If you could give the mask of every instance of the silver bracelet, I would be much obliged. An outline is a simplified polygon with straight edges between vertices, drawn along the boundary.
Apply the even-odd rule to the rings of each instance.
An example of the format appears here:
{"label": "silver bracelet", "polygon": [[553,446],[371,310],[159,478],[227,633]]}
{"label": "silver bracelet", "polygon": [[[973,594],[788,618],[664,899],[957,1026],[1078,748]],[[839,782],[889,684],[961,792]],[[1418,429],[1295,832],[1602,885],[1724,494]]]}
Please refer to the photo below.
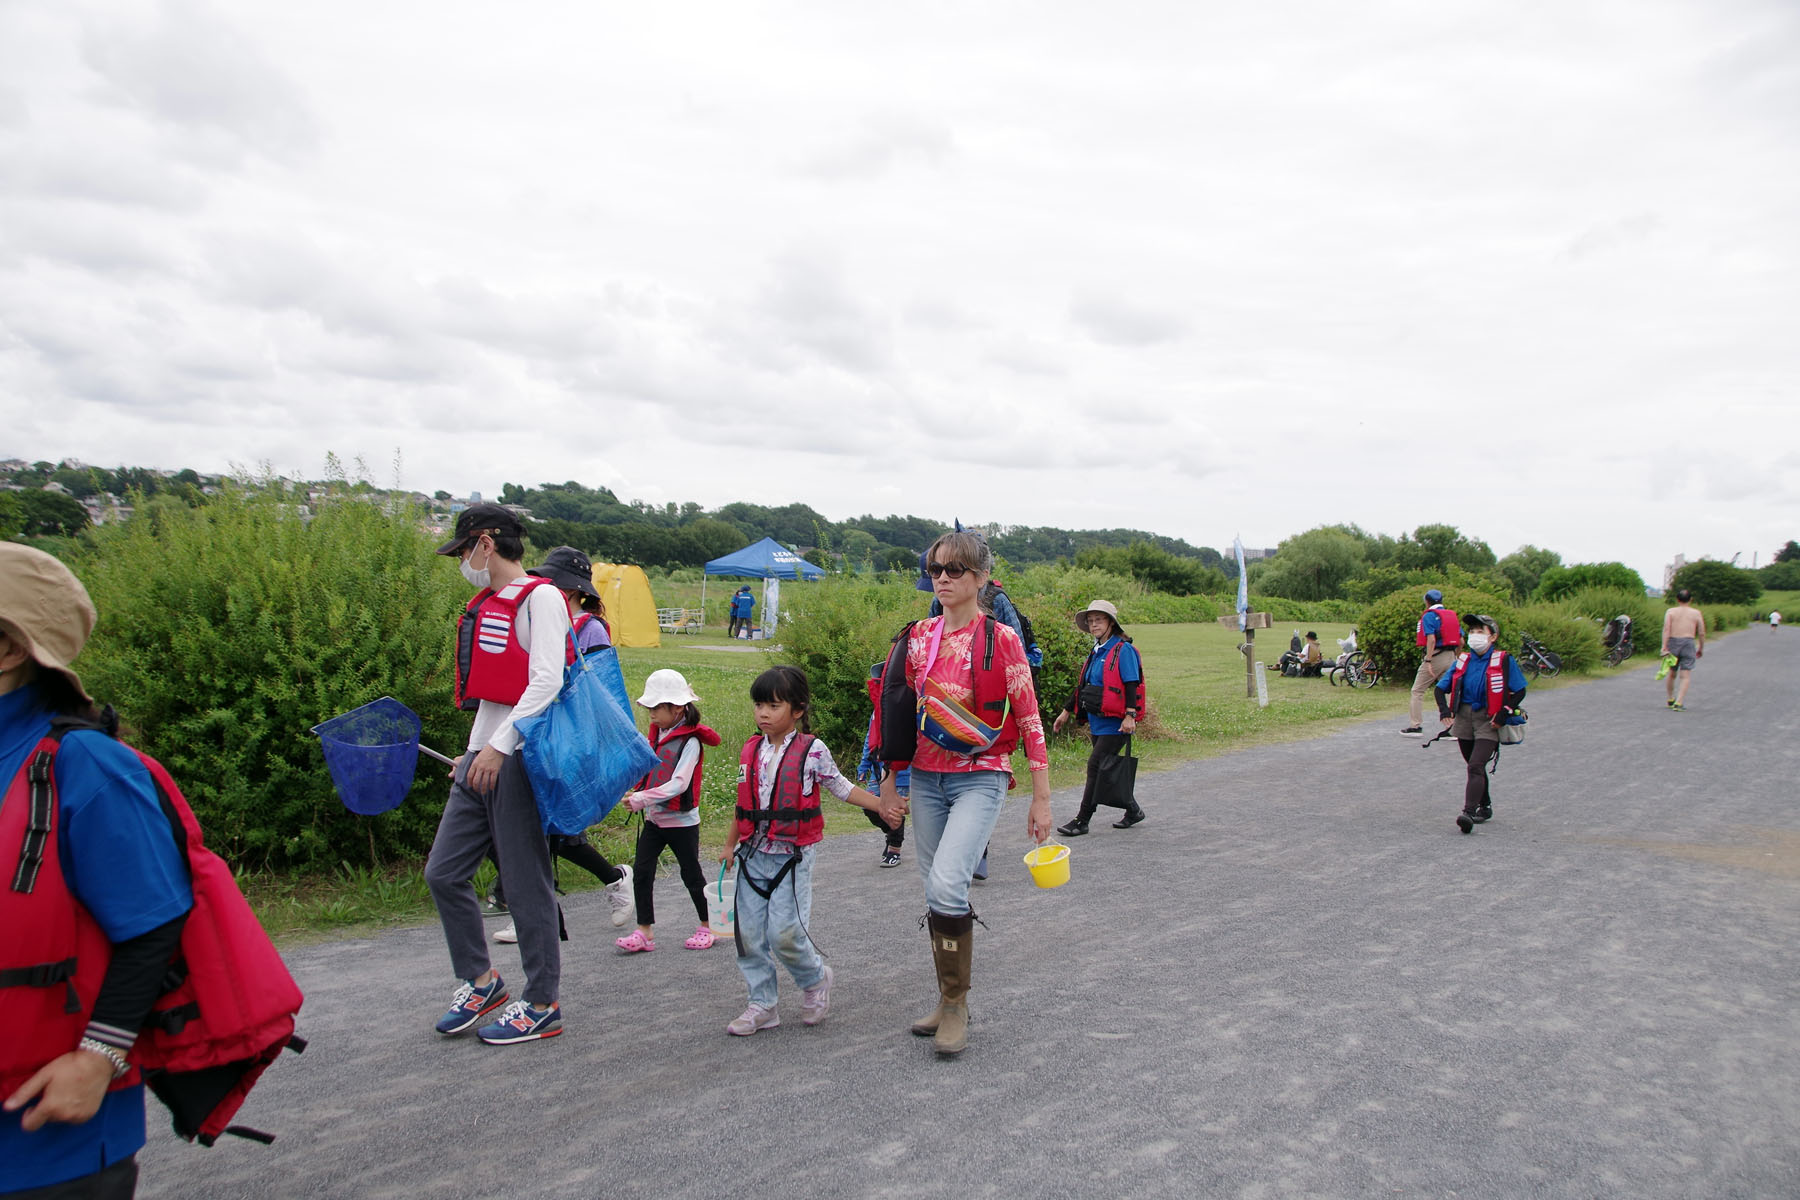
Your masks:
{"label": "silver bracelet", "polygon": [[109,1060],[113,1066],[112,1078],[116,1080],[126,1074],[130,1069],[130,1065],[124,1055],[117,1048],[92,1037],[83,1036],[78,1043],[78,1049],[98,1054]]}

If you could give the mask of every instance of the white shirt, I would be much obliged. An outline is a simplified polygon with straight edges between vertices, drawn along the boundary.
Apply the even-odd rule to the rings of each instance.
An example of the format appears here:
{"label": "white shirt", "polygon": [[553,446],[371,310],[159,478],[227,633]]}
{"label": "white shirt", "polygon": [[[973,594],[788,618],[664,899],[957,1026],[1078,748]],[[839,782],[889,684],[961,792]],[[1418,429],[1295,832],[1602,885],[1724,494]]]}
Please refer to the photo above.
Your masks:
{"label": "white shirt", "polygon": [[559,589],[546,583],[528,592],[514,622],[513,634],[529,653],[528,682],[518,702],[514,706],[481,699],[470,734],[468,749],[475,752],[490,745],[503,754],[513,754],[522,740],[515,727],[516,720],[542,712],[562,689],[568,635],[572,628],[565,601]]}

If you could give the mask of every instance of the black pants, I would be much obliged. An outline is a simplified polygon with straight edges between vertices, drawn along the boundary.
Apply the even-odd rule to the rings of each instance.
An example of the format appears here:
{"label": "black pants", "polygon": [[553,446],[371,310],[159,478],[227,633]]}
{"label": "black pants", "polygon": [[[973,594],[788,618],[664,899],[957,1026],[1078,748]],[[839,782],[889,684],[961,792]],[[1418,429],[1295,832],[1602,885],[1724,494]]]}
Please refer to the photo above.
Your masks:
{"label": "black pants", "polygon": [[1497,752],[1499,743],[1496,739],[1458,739],[1458,744],[1467,765],[1467,774],[1463,812],[1472,814],[1484,807],[1491,807],[1487,766]]}
{"label": "black pants", "polygon": [[7,1200],[130,1200],[134,1196],[138,1174],[138,1167],[134,1155],[92,1174],[58,1183],[16,1192],[7,1192]]}
{"label": "black pants", "polygon": [[[1118,754],[1128,739],[1128,735],[1122,733],[1111,735],[1094,735],[1087,764],[1085,784],[1077,821],[1084,824],[1090,821],[1099,805],[1095,798],[1100,767],[1104,760]],[[1115,804],[1109,801],[1110,806],[1124,808],[1128,813],[1135,805]]]}
{"label": "black pants", "polygon": [[[576,835],[552,835],[548,839],[553,856],[564,859],[584,868],[606,885],[617,883],[624,873],[588,842],[586,834]],[[496,862],[496,875],[491,894],[498,903],[505,904],[502,879]]]}
{"label": "black pants", "polygon": [[888,847],[897,850],[901,848],[904,842],[905,821],[903,816],[898,828],[889,828],[876,811],[868,809],[862,809],[872,825],[879,829],[885,834]]}
{"label": "black pants", "polygon": [[653,888],[660,857],[665,847],[674,852],[682,881],[689,891],[701,924],[706,924],[708,916],[705,894],[706,880],[699,858],[699,827],[695,826],[664,828],[647,820],[641,825],[635,856],[633,884],[639,924],[649,927],[655,923]]}

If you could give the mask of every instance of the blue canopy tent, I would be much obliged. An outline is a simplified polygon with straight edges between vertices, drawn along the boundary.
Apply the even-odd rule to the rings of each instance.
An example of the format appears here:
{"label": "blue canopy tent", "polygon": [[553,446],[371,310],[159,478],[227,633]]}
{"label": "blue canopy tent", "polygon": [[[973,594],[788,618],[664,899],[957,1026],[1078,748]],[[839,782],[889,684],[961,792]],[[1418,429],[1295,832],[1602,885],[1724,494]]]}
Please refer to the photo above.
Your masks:
{"label": "blue canopy tent", "polygon": [[779,581],[783,579],[811,581],[822,578],[824,571],[772,539],[765,538],[731,554],[707,562],[704,567],[702,605],[703,613],[705,600],[705,577],[718,576],[765,579],[762,623],[771,630],[777,621],[779,601]]}

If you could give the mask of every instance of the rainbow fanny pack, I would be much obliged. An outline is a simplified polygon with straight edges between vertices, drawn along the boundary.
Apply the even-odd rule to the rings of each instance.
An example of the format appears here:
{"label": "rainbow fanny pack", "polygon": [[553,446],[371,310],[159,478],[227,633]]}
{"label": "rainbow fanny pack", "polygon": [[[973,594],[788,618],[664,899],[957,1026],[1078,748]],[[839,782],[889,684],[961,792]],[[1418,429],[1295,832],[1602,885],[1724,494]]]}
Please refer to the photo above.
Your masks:
{"label": "rainbow fanny pack", "polygon": [[999,724],[988,724],[967,707],[947,694],[937,680],[927,679],[920,693],[918,704],[918,728],[920,735],[950,752],[972,757],[981,754],[994,746],[1002,734],[1006,717],[1011,712],[1009,697]]}

